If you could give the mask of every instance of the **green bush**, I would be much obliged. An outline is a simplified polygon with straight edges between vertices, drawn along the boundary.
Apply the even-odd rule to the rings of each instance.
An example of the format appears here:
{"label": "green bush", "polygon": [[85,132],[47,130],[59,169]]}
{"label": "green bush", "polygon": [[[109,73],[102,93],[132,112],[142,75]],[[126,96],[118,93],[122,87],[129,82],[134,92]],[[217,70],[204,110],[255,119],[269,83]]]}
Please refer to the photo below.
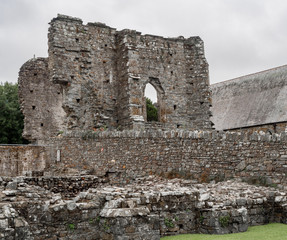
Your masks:
{"label": "green bush", "polygon": [[6,82],[5,84],[0,83],[0,144],[18,144],[29,143],[22,138],[22,133],[24,126],[23,116],[20,109],[18,98],[18,85]]}
{"label": "green bush", "polygon": [[146,98],[146,105],[147,117],[147,121],[158,121],[158,112],[157,108],[153,105],[152,101],[148,98]]}

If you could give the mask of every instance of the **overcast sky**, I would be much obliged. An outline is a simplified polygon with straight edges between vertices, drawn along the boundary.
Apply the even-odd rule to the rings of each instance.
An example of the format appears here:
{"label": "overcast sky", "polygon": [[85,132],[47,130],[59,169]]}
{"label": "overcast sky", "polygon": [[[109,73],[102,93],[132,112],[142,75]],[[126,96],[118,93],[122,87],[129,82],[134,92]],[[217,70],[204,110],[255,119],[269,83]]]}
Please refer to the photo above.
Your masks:
{"label": "overcast sky", "polygon": [[145,34],[161,35],[165,37],[192,36],[200,36],[205,44],[205,53],[209,66],[211,84],[248,74],[287,64],[287,0],[281,0],[0,0],[0,82],[16,82],[20,66],[35,55],[41,57],[47,57],[47,37],[49,21],[59,13],[81,18],[84,22],[102,22],[119,30],[127,28],[137,30]]}

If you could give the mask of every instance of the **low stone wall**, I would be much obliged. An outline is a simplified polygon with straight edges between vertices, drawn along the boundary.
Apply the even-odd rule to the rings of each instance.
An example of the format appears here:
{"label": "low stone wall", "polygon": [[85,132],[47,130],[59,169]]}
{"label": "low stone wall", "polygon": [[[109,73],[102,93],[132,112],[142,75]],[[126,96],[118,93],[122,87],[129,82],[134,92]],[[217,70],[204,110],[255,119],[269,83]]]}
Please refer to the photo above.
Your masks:
{"label": "low stone wall", "polygon": [[73,239],[100,240],[144,239],[159,240],[161,236],[178,234],[203,232],[207,233],[220,234],[246,231],[247,227],[251,225],[265,224],[271,222],[279,222],[287,224],[287,200],[285,192],[281,192],[273,188],[251,186],[245,183],[233,181],[223,182],[216,184],[195,184],[191,181],[179,179],[165,180],[158,178],[149,178],[123,187],[110,186],[91,188],[72,197],[68,197],[34,185],[26,184],[31,180],[24,178],[15,178],[11,181],[7,178],[0,180],[0,238],[8,240],[12,239],[38,240],[43,239],[50,240],[59,239],[64,240]]}
{"label": "low stone wall", "polygon": [[2,177],[3,182],[3,186],[6,187],[5,182],[7,183],[12,181],[17,182],[23,182],[27,184],[41,187],[50,191],[54,193],[60,193],[64,197],[73,197],[80,192],[85,191],[90,188],[94,188],[108,184],[107,183],[108,179],[104,177],[103,178],[99,178],[95,176],[64,176],[60,177],[54,176],[47,177],[15,177],[17,178],[9,177]]}
{"label": "low stone wall", "polygon": [[14,176],[33,175],[37,175],[37,173],[43,174],[44,169],[49,166],[49,160],[47,157],[48,155],[45,146],[21,145],[0,145],[0,176]]}
{"label": "low stone wall", "polygon": [[221,181],[233,178],[241,178],[254,184],[278,186],[282,188],[287,185],[287,133],[275,134],[271,135],[254,133],[252,135],[228,132],[168,131],[160,131],[138,132],[131,131],[123,132],[111,132],[107,131],[99,133],[80,133],[63,137],[52,138],[50,142],[50,156],[53,163],[50,171],[55,174],[91,174],[108,177],[111,183],[125,184],[138,177],[157,175],[169,178],[179,177],[189,179],[193,179],[197,182]]}
{"label": "low stone wall", "polygon": [[98,133],[78,133],[73,135],[61,136],[50,139],[46,146],[0,146],[0,176],[44,176],[89,175],[98,176],[113,184],[125,184],[137,178],[152,175],[162,176],[168,178],[179,178],[192,179],[196,182],[222,181],[233,178],[240,178],[251,183],[282,188],[287,186],[287,133],[275,134],[246,134],[226,132],[170,131],[149,131],[137,132],[133,131],[121,132],[111,132],[107,131]]}

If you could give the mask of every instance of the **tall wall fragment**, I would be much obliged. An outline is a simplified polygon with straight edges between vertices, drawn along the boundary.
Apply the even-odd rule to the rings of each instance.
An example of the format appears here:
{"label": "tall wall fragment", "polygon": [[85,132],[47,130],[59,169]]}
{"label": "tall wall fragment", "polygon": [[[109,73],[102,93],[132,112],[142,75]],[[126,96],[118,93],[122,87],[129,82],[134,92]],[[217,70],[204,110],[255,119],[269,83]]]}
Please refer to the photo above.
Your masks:
{"label": "tall wall fragment", "polygon": [[[203,43],[199,36],[186,39],[182,37],[176,38],[165,38],[157,36],[145,35],[133,30],[126,30],[118,31],[101,23],[89,23],[84,25],[81,19],[59,15],[51,21],[48,35],[49,53],[48,60],[30,61],[29,65],[31,69],[40,68],[48,88],[54,88],[61,93],[56,97],[42,86],[38,86],[44,99],[39,98],[39,102],[47,98],[52,97],[58,108],[57,116],[53,116],[56,111],[50,111],[50,116],[44,116],[48,119],[57,119],[57,124],[52,124],[53,127],[46,125],[39,127],[38,120],[24,104],[22,109],[26,118],[31,120],[25,124],[25,136],[31,139],[43,138],[45,133],[54,128],[71,131],[75,130],[120,129],[146,129],[146,106],[144,93],[146,85],[149,83],[157,89],[159,113],[158,125],[162,128],[207,129],[211,129],[210,114],[210,99],[208,67],[204,54]],[[25,95],[25,82],[35,81],[28,74],[20,71],[20,92],[24,103]]]}
{"label": "tall wall fragment", "polygon": [[36,142],[40,143],[42,140],[51,136],[55,136],[59,131],[63,131],[66,127],[62,124],[66,114],[62,107],[62,88],[60,85],[51,83],[49,76],[48,63],[48,58],[38,58],[27,61],[21,68],[19,74],[19,97],[21,109],[24,115],[24,126],[23,137],[32,142]]}

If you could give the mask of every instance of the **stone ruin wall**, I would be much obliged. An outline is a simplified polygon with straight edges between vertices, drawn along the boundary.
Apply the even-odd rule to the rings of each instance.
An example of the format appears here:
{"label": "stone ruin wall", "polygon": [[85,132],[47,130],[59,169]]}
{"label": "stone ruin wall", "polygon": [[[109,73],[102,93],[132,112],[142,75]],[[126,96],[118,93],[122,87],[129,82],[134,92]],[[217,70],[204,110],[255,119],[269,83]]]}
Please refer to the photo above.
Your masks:
{"label": "stone ruin wall", "polygon": [[48,157],[49,155],[45,146],[21,145],[0,145],[0,177],[3,176],[15,177],[20,176],[29,176],[38,172],[43,173],[49,166],[49,161]]}
{"label": "stone ruin wall", "polygon": [[[159,240],[161,236],[189,233],[199,233],[222,234],[246,231],[248,226],[260,225],[272,222],[287,223],[287,203],[286,192],[281,192],[273,188],[258,187],[232,181],[215,184],[195,184],[191,181],[185,180],[165,180],[157,178],[138,179],[134,184],[125,185],[125,188],[103,185],[99,188],[96,177],[82,177],[73,179],[56,177],[52,178],[0,178],[0,194],[1,198],[0,213],[0,237],[8,240],[19,239],[33,240],[48,239],[82,239],[93,240],[150,239]],[[66,195],[75,189],[75,182],[82,191],[74,195]],[[61,194],[58,190],[63,190],[63,186],[74,186],[69,191]],[[86,190],[82,187],[91,182],[95,183]]]}
{"label": "stone ruin wall", "polygon": [[60,15],[51,21],[48,35],[49,55],[47,59],[33,59],[24,64],[19,73],[19,88],[21,105],[25,118],[25,125],[24,136],[33,142],[54,136],[61,131],[86,130],[95,130],[100,128],[119,129],[142,129],[147,128],[144,92],[147,83],[151,83],[158,92],[159,120],[156,126],[162,129],[174,128],[191,129],[211,129],[211,123],[209,119],[211,115],[210,108],[211,101],[209,87],[208,65],[204,55],[203,41],[199,37],[183,38],[167,38],[142,34],[133,30],[126,30],[118,31],[100,23],[89,23],[85,26],[80,19]]}
{"label": "stone ruin wall", "polygon": [[39,145],[46,138],[57,135],[62,128],[64,119],[66,115],[62,107],[62,86],[54,84],[49,80],[50,75],[48,68],[48,58],[38,58],[36,59],[31,59],[22,66],[20,70],[18,83],[19,89],[19,98],[21,110],[24,116],[24,124],[23,137],[32,142],[38,142]]}
{"label": "stone ruin wall", "polygon": [[62,130],[76,128],[91,129],[103,126],[112,127],[116,128],[115,109],[117,94],[117,89],[115,57],[115,40],[113,36],[116,30],[103,25],[97,26],[90,25],[84,26],[81,20],[72,18],[63,18],[59,17],[51,21],[49,31],[49,68],[52,75],[50,80],[63,87],[63,107],[67,115],[65,122],[65,128]]}
{"label": "stone ruin wall", "polygon": [[[110,183],[119,184],[124,184],[138,177],[153,175],[163,176],[169,178],[177,177],[195,180],[197,182],[207,182],[212,180],[221,181],[234,178],[241,178],[254,183],[270,185],[287,186],[287,149],[286,144],[287,136],[284,132],[279,135],[259,134],[255,133],[251,135],[236,133],[232,133],[176,131],[160,131],[138,132],[131,131],[117,132],[106,131],[99,133],[76,133],[72,136],[60,136],[50,139],[50,143],[45,146],[27,146],[17,147],[1,146],[1,151],[6,152],[0,156],[1,163],[7,162],[7,166],[1,169],[0,176],[30,175],[35,174],[48,176],[53,175],[85,175],[90,174],[107,177]],[[26,148],[28,153],[32,147],[36,154],[30,154],[26,169],[19,168],[17,172],[8,169],[16,162],[28,161],[21,157]],[[35,162],[39,162],[41,167],[36,167]],[[43,157],[37,157],[37,151]]]}

